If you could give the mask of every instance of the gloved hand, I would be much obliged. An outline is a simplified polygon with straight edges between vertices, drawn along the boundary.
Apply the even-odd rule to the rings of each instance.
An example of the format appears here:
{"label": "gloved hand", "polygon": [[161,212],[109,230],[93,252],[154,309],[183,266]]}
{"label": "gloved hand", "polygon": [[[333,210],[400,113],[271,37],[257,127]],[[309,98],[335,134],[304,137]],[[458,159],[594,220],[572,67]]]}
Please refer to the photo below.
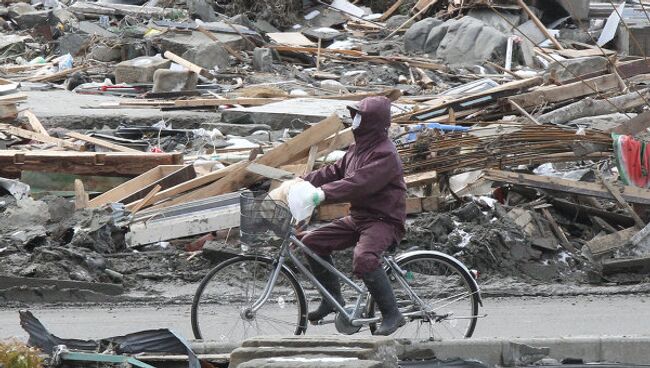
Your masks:
{"label": "gloved hand", "polygon": [[273,200],[279,201],[283,203],[287,204],[287,198],[290,188],[297,183],[305,181],[298,177],[293,179],[285,181],[277,188],[269,192],[269,197]]}
{"label": "gloved hand", "polygon": [[294,218],[301,221],[311,216],[313,210],[325,200],[325,195],[322,189],[314,187],[311,183],[304,181],[291,185],[287,198],[289,208]]}

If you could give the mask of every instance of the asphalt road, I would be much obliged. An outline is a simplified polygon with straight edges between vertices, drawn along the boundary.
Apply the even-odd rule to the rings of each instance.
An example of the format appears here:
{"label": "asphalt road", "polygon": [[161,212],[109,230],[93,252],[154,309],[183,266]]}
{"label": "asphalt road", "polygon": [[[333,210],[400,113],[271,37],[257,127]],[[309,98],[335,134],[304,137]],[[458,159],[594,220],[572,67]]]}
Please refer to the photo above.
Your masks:
{"label": "asphalt road", "polygon": [[[484,300],[484,308],[480,311],[487,313],[488,317],[480,319],[474,336],[507,338],[516,337],[557,337],[599,335],[619,336],[624,335],[642,335],[650,333],[650,310],[647,303],[650,299],[648,295],[627,295],[625,296],[583,296],[567,298],[526,297],[508,298],[490,298]],[[145,329],[169,328],[191,339],[190,314],[190,305],[166,305],[161,307],[149,306],[119,306],[55,307],[35,306],[30,309],[54,335],[69,338],[93,338],[120,335]],[[28,337],[19,325],[17,309],[0,309],[0,339],[14,337],[24,340]],[[310,326],[307,334],[322,334],[333,333],[333,326]]]}

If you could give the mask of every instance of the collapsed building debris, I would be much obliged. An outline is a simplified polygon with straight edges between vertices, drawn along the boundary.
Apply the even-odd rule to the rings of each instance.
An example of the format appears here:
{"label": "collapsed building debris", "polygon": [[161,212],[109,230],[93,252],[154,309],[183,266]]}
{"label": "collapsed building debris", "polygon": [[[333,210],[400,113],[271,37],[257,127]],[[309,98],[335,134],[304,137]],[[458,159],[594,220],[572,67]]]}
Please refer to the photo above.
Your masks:
{"label": "collapsed building debris", "polygon": [[[505,275],[546,282],[647,281],[648,257],[644,232],[649,214],[647,138],[650,64],[646,62],[645,37],[650,18],[642,2],[617,6],[597,1],[447,0],[397,1],[229,1],[222,3],[196,0],[146,5],[56,1],[33,5],[15,3],[1,13],[7,33],[0,37],[0,240],[0,263],[7,276],[17,277],[0,290],[15,288],[24,277],[85,283],[115,284],[152,293],[145,283],[163,280],[195,281],[211,266],[208,251],[237,252],[238,194],[241,189],[269,190],[283,181],[337,160],[354,141],[351,129],[345,127],[346,105],[370,96],[385,96],[393,100],[391,135],[402,158],[409,195],[406,212],[412,217],[402,248],[436,249],[456,255],[487,278]],[[326,222],[349,214],[348,203],[321,206],[312,219]]]}

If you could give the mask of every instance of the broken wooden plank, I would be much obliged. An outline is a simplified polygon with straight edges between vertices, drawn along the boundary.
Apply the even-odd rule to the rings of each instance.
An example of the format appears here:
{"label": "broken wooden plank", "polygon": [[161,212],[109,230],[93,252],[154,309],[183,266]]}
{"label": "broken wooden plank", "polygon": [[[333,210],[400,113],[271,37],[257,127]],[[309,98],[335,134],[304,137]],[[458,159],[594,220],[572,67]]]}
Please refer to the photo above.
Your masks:
{"label": "broken wooden plank", "polygon": [[612,253],[626,244],[640,229],[634,227],[616,232],[615,233],[597,236],[590,240],[585,244],[592,256],[598,257]]}
{"label": "broken wooden plank", "polygon": [[117,144],[101,139],[100,139],[83,134],[71,131],[66,133],[67,136],[72,138],[94,144],[94,145],[112,150],[118,152],[134,152],[141,153],[142,151],[130,148]]}
{"label": "broken wooden plank", "polygon": [[266,34],[270,39],[278,44],[297,47],[308,46],[313,46],[316,44],[310,40],[301,33],[299,32],[273,32]]}
{"label": "broken wooden plank", "polygon": [[[191,165],[163,165],[154,168],[94,198],[89,203],[89,207],[99,207],[109,203],[122,203],[126,204],[133,201],[144,197],[144,193],[135,199],[130,200],[128,199],[138,195],[138,193],[144,190],[151,190],[152,186],[159,184],[166,178],[172,175],[176,176],[183,171],[180,180],[184,181],[196,176]],[[162,184],[163,188],[169,187],[176,184],[168,185]],[[187,170],[191,172],[186,174]]]}
{"label": "broken wooden plank", "polygon": [[526,12],[529,17],[535,24],[538,28],[544,35],[544,36],[548,38],[558,50],[563,50],[564,48],[555,38],[548,30],[535,14],[533,13],[523,0],[517,0],[518,5]]}
{"label": "broken wooden plank", "polygon": [[285,180],[292,179],[295,175],[291,172],[253,162],[246,167],[246,170],[250,172],[270,179],[279,180]]}
{"label": "broken wooden plank", "polygon": [[[205,175],[183,182],[156,194],[150,203],[156,203],[167,199],[214,182],[237,170],[245,168],[247,162],[243,161],[217,170]],[[126,206],[129,209],[137,205],[140,201],[135,201]]]}
{"label": "broken wooden plank", "polygon": [[87,67],[82,65],[83,66],[72,67],[74,68],[67,69],[50,74],[46,75],[38,76],[27,78],[27,81],[34,82],[39,82],[43,83],[48,82],[54,82],[59,81],[64,79],[71,74],[87,69]]}
{"label": "broken wooden plank", "polygon": [[6,124],[0,124],[0,131],[19,137],[36,141],[44,143],[48,143],[53,144],[57,146],[74,150],[78,150],[78,147],[72,143],[64,140],[21,128],[16,127]]}
{"label": "broken wooden plank", "polygon": [[560,241],[561,246],[572,254],[577,255],[579,254],[578,250],[571,244],[563,230],[557,223],[550,213],[549,208],[543,208],[542,213],[550,225],[552,230]]}
{"label": "broken wooden plank", "polygon": [[166,58],[182,66],[191,71],[208,79],[209,80],[213,80],[214,76],[206,69],[187,60],[177,55],[170,51],[165,51],[163,55]]}
{"label": "broken wooden plank", "polygon": [[310,148],[307,159],[307,163],[306,163],[302,173],[304,175],[306,175],[312,171],[314,167],[316,159],[318,158],[318,153],[319,149],[318,145],[314,145],[310,147]]}
{"label": "broken wooden plank", "polygon": [[[404,0],[398,0],[393,3],[393,5],[386,10],[379,19],[380,23],[385,21],[393,15],[399,8],[402,4],[403,4]],[[420,0],[423,1],[432,1],[430,0]]]}
{"label": "broken wooden plank", "polygon": [[[517,173],[488,169],[485,176],[486,179],[494,181],[536,188],[603,198],[611,199],[615,199],[613,195],[601,185],[596,183],[582,182],[559,178]],[[650,204],[650,190],[628,186],[624,186],[624,190],[621,194],[622,198],[632,203],[646,204]]]}
{"label": "broken wooden plank", "polygon": [[437,180],[438,176],[436,171],[427,171],[424,172],[407,175],[404,177],[407,187],[415,187],[430,184]]}
{"label": "broken wooden plank", "polygon": [[[312,54],[317,55],[319,51],[317,47],[308,47],[286,46],[280,46],[272,45],[268,47],[276,50],[280,52],[284,51],[287,52],[300,52]],[[326,49],[328,48],[320,50],[323,54],[339,54],[358,57],[366,55],[363,52],[355,50],[333,49]]]}
{"label": "broken wooden plank", "polygon": [[509,100],[515,103],[524,109],[529,108],[536,107],[545,103],[552,103],[566,101],[576,98],[590,95],[614,89],[621,88],[617,76],[613,74],[606,75],[588,79],[560,86],[542,87],[530,92],[517,95],[510,97]]}
{"label": "broken wooden plank", "polygon": [[635,223],[639,229],[644,228],[646,224],[639,216],[630,206],[621,195],[618,189],[613,186],[609,181],[597,174],[597,177],[599,177],[603,185],[615,199],[624,210],[634,219]]}
{"label": "broken wooden plank", "polygon": [[42,134],[42,135],[49,136],[49,134],[45,128],[43,126],[37,117],[29,110],[25,110],[23,113],[26,118],[27,116],[28,122],[33,131]]}
{"label": "broken wooden plank", "polygon": [[[334,114],[312,126],[283,144],[270,150],[260,157],[254,160],[256,163],[276,167],[293,162],[297,159],[296,155],[300,154],[310,149],[311,146],[320,142],[341,130],[343,123],[339,117]],[[235,191],[241,188],[252,184],[259,178],[245,170],[240,169],[230,173],[217,181],[205,187],[174,199],[168,204],[176,204],[222,194]]]}
{"label": "broken wooden plank", "polygon": [[111,176],[135,176],[160,165],[174,165],[182,162],[182,153],[105,153],[60,151],[30,151],[0,150],[0,175],[19,175],[22,170],[27,170],[49,172],[57,172],[84,175]]}
{"label": "broken wooden plank", "polygon": [[602,263],[603,274],[608,275],[618,273],[636,273],[645,274],[650,273],[650,256],[643,256],[636,258],[621,258],[604,260]]}
{"label": "broken wooden plank", "polygon": [[155,186],[139,203],[130,210],[133,215],[134,215],[144,207],[150,204],[154,196],[161,190],[161,186],[159,185],[155,185]]}

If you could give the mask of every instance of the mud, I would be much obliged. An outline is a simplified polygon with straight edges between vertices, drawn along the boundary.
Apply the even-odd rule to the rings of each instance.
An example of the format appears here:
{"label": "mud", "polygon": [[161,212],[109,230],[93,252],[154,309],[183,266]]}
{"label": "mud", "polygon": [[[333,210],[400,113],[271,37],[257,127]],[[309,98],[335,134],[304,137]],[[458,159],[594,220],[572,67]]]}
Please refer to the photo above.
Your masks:
{"label": "mud", "polygon": [[586,277],[583,264],[563,252],[555,252],[543,251],[532,246],[531,241],[525,232],[508,217],[497,215],[498,211],[487,206],[480,207],[476,202],[471,202],[450,213],[425,214],[420,216],[409,225],[406,237],[400,246],[401,249],[424,249],[435,250],[452,255],[462,261],[468,268],[478,270],[485,279],[508,277],[524,281],[563,282],[583,281]]}

